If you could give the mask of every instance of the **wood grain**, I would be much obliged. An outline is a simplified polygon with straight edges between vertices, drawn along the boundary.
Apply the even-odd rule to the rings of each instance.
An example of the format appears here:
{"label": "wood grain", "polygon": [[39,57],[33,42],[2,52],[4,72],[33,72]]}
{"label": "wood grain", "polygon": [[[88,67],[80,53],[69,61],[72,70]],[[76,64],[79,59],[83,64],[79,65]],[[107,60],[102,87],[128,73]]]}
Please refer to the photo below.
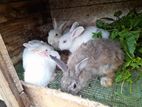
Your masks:
{"label": "wood grain", "polygon": [[74,96],[70,94],[64,93],[58,90],[46,88],[40,87],[22,82],[22,83],[24,87],[24,89],[27,95],[31,96],[30,97],[31,102],[37,107],[109,107],[107,106],[95,101],[90,101],[86,99],[81,98],[76,96]]}
{"label": "wood grain", "polygon": [[[32,15],[36,13],[43,14],[44,14],[44,17],[42,18],[46,18],[49,17],[50,12],[49,9],[48,3],[46,0],[46,2],[42,0],[27,0],[25,1],[22,0],[18,1],[4,3],[1,3],[0,6],[0,23],[1,23],[14,20],[15,19],[17,19],[27,17],[32,14]],[[43,13],[47,13],[45,14]]]}
{"label": "wood grain", "polygon": [[[137,8],[138,10],[142,10],[142,1],[140,0],[132,0],[128,1],[124,0],[119,1],[119,0],[116,2],[111,2],[111,0],[105,1],[106,0],[97,1],[100,2],[102,1],[102,3],[95,4],[89,5],[82,5],[82,4],[81,0],[74,0],[70,3],[68,5],[68,2],[64,2],[64,4],[62,2],[62,0],[59,0],[55,3],[52,2],[55,0],[53,0],[50,5],[51,7],[54,6],[54,4],[56,5],[65,5],[65,8],[56,9],[52,8],[51,9],[51,13],[52,17],[54,17],[58,20],[58,24],[60,21],[64,21],[68,20],[74,22],[72,21],[77,21],[81,23],[81,24],[90,25],[94,25],[97,19],[99,18],[106,17],[110,17],[114,18],[113,15],[115,11],[121,10],[123,12],[123,16],[124,15],[130,10],[134,8]],[[74,8],[71,4],[77,5],[78,3],[78,6],[74,6]],[[94,3],[96,1],[98,0],[94,0]],[[103,3],[103,1],[105,2],[107,3]],[[80,5],[79,3],[80,1]],[[53,5],[51,4],[53,3]]]}
{"label": "wood grain", "polygon": [[[39,39],[39,38],[46,41],[46,36],[48,32],[51,27],[51,21],[50,10],[48,5],[48,1],[42,0],[24,0],[26,1],[20,0],[14,0],[16,1],[10,0],[9,2],[0,4],[0,32],[2,35],[7,48],[10,56],[14,64],[18,63],[21,58],[21,54],[23,50],[23,48],[22,44],[27,41],[33,39]],[[46,25],[46,32],[42,31],[45,29],[38,29],[44,25]]]}
{"label": "wood grain", "polygon": [[[0,94],[2,98],[3,98],[6,103],[7,107],[29,107],[30,105],[30,101],[29,103],[28,96],[27,98],[25,94],[24,93],[21,97],[21,93],[23,93],[23,88],[17,75],[11,60],[8,54],[7,49],[5,45],[1,35],[0,36],[0,77],[1,79],[0,88],[1,86],[0,90]],[[25,99],[25,101],[23,100],[21,99]]]}
{"label": "wood grain", "polygon": [[[36,38],[42,36],[44,36],[36,32],[32,32],[32,29],[35,29],[38,24],[40,24],[40,20],[42,20],[40,16],[40,15],[37,16],[33,16],[26,19],[27,18],[16,20],[11,22],[3,23],[5,24],[0,24],[0,32],[2,35],[7,48],[11,58],[15,57],[16,55],[18,59],[17,58],[17,62],[19,58],[18,57],[23,50],[22,51],[23,47],[22,44],[27,41],[31,39],[32,38]],[[15,62],[13,61],[13,63],[17,63]],[[39,16],[40,18],[38,18]],[[36,33],[38,34],[35,34]]]}
{"label": "wood grain", "polygon": [[73,1],[65,0],[49,0],[51,10],[52,9],[59,9],[72,8],[81,7],[85,7],[94,5],[111,4],[123,2],[124,3],[130,1],[134,1],[132,0],[71,0]]}

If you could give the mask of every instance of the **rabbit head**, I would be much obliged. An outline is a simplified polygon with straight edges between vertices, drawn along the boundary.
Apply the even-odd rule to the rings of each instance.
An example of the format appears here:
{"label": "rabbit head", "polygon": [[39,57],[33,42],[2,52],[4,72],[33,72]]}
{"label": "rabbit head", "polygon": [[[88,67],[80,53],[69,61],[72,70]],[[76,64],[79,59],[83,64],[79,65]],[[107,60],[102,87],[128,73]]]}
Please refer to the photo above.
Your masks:
{"label": "rabbit head", "polygon": [[64,91],[68,92],[72,94],[77,94],[80,90],[86,86],[87,82],[88,79],[91,78],[92,75],[90,73],[86,73],[83,69],[86,65],[88,58],[86,58],[80,61],[75,67],[75,69],[73,69],[65,64],[65,63],[57,58],[50,55],[50,56],[57,64],[61,69],[63,72],[63,77],[61,79],[61,90]]}
{"label": "rabbit head", "polygon": [[84,31],[85,30],[83,26],[80,26],[76,27],[72,26],[69,32],[68,32],[61,37],[59,41],[59,48],[62,50],[69,50],[73,44],[76,38],[80,36]]}
{"label": "rabbit head", "polygon": [[58,27],[55,17],[53,20],[53,29],[49,31],[47,40],[49,41],[47,42],[55,48],[58,49],[58,47],[59,41],[58,43],[60,36],[61,38],[63,30],[63,26],[64,26],[66,22],[63,23],[59,26]]}
{"label": "rabbit head", "polygon": [[27,42],[29,43],[24,43],[23,46],[28,50],[39,55],[43,56],[47,56],[50,54],[48,52],[52,51],[54,49],[46,43],[42,41],[37,40],[33,40],[31,41]]}

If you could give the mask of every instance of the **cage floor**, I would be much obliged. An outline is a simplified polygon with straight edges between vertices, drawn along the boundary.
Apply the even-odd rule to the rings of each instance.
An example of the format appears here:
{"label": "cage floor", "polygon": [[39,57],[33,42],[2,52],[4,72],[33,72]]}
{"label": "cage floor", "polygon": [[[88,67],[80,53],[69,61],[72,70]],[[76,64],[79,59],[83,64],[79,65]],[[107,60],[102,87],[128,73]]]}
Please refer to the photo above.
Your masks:
{"label": "cage floor", "polygon": [[[112,107],[142,107],[142,78],[136,82],[131,86],[129,84],[125,83],[123,85],[122,91],[121,89],[122,83],[118,84],[114,83],[112,87],[108,88],[105,88],[100,85],[99,80],[93,80],[89,82],[89,86],[84,88],[84,89],[80,91],[79,96],[81,95],[84,98],[91,99],[89,100],[94,100],[100,102],[104,104],[106,104]],[[60,87],[60,80],[62,76],[62,74],[59,70],[59,72],[57,72],[57,75],[54,81],[52,81],[49,85],[49,87],[55,89],[59,89]],[[22,65],[20,62],[19,64],[15,66],[17,73],[21,80],[22,78],[23,80],[23,70]],[[132,89],[131,92],[130,94],[130,89]]]}

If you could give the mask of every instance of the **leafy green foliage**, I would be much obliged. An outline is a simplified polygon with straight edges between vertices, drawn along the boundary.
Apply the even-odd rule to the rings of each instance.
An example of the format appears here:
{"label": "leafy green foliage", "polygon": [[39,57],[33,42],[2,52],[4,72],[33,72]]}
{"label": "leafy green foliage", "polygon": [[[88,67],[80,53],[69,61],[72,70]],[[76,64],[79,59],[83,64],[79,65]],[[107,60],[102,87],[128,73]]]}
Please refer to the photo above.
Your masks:
{"label": "leafy green foliage", "polygon": [[[141,75],[137,75],[133,80],[133,72],[138,71],[136,72],[140,74],[142,72],[140,72],[142,68],[142,13],[137,13],[134,9],[127,14],[127,15],[120,18],[120,17],[122,14],[121,10],[115,13],[114,12],[114,17],[116,17],[112,23],[107,23],[101,20],[97,20],[96,25],[98,27],[110,31],[110,39],[114,40],[118,40],[120,43],[123,50],[125,54],[125,58],[124,63],[118,71],[116,77],[116,82],[121,82],[123,81],[128,82],[131,84],[133,83],[134,79],[141,77],[139,76]],[[107,18],[105,19],[109,19],[111,18]],[[99,37],[97,36],[96,36],[94,37]],[[95,35],[97,35],[96,33]],[[142,78],[142,75],[141,76]]]}
{"label": "leafy green foliage", "polygon": [[93,32],[93,38],[102,38],[102,32]]}

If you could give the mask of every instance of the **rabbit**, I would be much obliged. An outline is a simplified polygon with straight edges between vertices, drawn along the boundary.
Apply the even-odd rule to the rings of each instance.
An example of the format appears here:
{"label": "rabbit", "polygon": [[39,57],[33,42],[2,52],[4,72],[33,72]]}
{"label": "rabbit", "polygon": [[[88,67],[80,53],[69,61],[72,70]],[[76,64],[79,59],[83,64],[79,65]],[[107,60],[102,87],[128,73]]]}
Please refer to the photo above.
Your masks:
{"label": "rabbit", "polygon": [[115,42],[117,41],[112,41],[108,39],[96,39],[94,40],[90,40],[86,43],[83,43],[75,52],[70,55],[68,60],[67,65],[64,62],[57,58],[51,55],[50,56],[57,64],[61,69],[63,72],[63,76],[61,79],[61,90],[68,92],[72,94],[76,94],[82,89],[86,86],[88,81],[96,77],[97,76],[101,77],[100,80],[100,84],[105,87],[108,87],[112,85],[115,74],[115,72],[123,63],[124,56],[123,52],[120,47],[119,43]]}
{"label": "rabbit", "polygon": [[95,26],[89,26],[85,28],[83,26],[79,26],[73,29],[71,28],[69,32],[65,33],[60,39],[59,42],[59,46],[60,50],[68,50],[72,53],[83,43],[85,43],[90,40],[94,38],[92,38],[92,33],[95,32],[102,32],[102,38],[108,38],[109,36],[109,32],[105,30],[98,28]]}
{"label": "rabbit", "polygon": [[[55,49],[60,50],[59,47],[59,40],[62,35],[64,33],[68,32],[69,30],[67,27],[66,29],[63,33],[63,27],[64,26],[66,22],[63,23],[59,26],[57,26],[57,23],[55,17],[53,20],[53,27],[55,28],[49,31],[47,40],[49,44],[53,46]],[[72,27],[74,27],[78,26],[78,22],[74,22],[72,25]]]}
{"label": "rabbit", "polygon": [[[31,48],[31,47],[35,48],[35,46],[40,46],[42,44],[47,44],[45,42],[38,40],[30,40],[32,41],[28,41],[28,43],[23,43],[23,46],[27,48]],[[50,48],[54,49],[51,47],[50,47]]]}
{"label": "rabbit", "polygon": [[60,59],[60,54],[59,56],[58,52],[54,51],[53,48],[46,43],[42,41],[34,40],[30,41],[28,43],[24,43],[23,45],[25,48],[23,52],[22,61],[23,59],[23,67],[25,72],[24,73],[24,81],[30,83],[40,86],[46,87],[51,79],[52,79],[52,77],[54,73],[56,67],[56,63],[48,56],[51,55],[52,55]]}

